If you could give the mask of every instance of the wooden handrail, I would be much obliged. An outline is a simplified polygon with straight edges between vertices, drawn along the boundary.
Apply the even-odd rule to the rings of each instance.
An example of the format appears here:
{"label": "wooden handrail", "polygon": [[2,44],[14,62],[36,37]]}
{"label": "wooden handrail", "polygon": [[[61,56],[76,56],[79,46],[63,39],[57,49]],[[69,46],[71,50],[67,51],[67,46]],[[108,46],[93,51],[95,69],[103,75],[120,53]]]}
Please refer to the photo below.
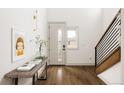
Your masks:
{"label": "wooden handrail", "polygon": [[96,70],[96,74],[99,74],[111,67],[115,64],[119,62],[120,62],[121,58],[121,47],[118,47],[108,58],[107,56],[107,60],[106,58],[102,63],[101,65],[100,63],[100,65],[96,67],[95,72]]}

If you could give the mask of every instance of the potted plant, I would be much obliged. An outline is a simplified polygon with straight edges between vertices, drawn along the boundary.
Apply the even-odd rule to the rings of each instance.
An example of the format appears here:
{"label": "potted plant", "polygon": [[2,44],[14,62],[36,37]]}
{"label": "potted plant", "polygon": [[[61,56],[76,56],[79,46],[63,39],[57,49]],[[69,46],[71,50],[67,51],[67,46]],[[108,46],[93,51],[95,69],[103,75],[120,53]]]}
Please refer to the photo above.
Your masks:
{"label": "potted plant", "polygon": [[36,59],[42,59],[43,57],[42,53],[44,49],[43,48],[47,46],[47,41],[46,40],[42,40],[40,36],[41,35],[39,35],[35,37],[35,41],[36,45],[38,48],[38,55],[36,55]]}

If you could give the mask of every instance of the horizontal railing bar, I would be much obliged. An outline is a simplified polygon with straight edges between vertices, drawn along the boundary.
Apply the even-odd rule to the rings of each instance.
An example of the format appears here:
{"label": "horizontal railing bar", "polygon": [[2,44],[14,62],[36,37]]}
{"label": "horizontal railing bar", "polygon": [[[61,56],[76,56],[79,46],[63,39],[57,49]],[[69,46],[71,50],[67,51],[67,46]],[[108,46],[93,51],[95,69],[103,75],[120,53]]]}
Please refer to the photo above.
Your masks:
{"label": "horizontal railing bar", "polygon": [[[115,53],[119,50],[120,51],[121,46],[120,48],[120,46],[116,48],[108,57],[104,58],[105,59],[101,62],[103,63],[100,63],[100,64],[96,66],[96,68],[105,63],[106,61],[107,60]],[[120,52],[119,51],[119,56],[120,56]],[[114,61],[110,61],[112,62]],[[114,63],[112,63],[112,64],[113,64]]]}
{"label": "horizontal railing bar", "polygon": [[[104,57],[101,59],[96,61],[99,63],[101,60],[104,59],[104,57],[108,56],[109,53],[110,53],[116,49],[116,47],[119,47],[119,43],[117,42],[114,45],[117,45],[112,48],[110,48],[111,49],[110,51],[107,51],[106,55],[104,55]],[[112,50],[113,49],[113,50]]]}
{"label": "horizontal railing bar", "polygon": [[[106,60],[107,57],[111,55],[112,52],[113,54],[113,51],[112,51],[105,57],[103,58],[105,59],[103,59],[98,63],[95,65],[98,66],[101,64],[102,64],[103,61]],[[114,48],[114,51],[119,47],[121,46],[116,46],[116,48]]]}
{"label": "horizontal railing bar", "polygon": [[[110,46],[114,44],[113,42],[119,42],[115,40],[104,50],[108,50]],[[103,55],[105,52],[101,53]],[[96,57],[98,58],[102,55],[99,56]]]}
{"label": "horizontal railing bar", "polygon": [[[111,51],[111,50],[107,52],[102,58],[97,60],[97,64],[98,63],[103,59],[104,59],[104,57],[108,56],[108,55]],[[114,51],[114,47],[115,48],[120,45],[117,43],[115,44],[117,45],[112,48]]]}
{"label": "horizontal railing bar", "polygon": [[104,46],[109,40],[107,39],[109,39],[117,32],[119,28],[115,28],[117,29],[114,29],[112,34],[110,34],[108,38],[107,36],[105,41],[101,43],[102,44],[98,46],[97,49],[98,50],[102,48],[103,46],[104,48]]}
{"label": "horizontal railing bar", "polygon": [[[103,58],[98,61],[97,60],[97,64],[98,64],[104,60],[104,58],[108,57],[113,51],[114,50],[119,47],[119,44],[118,44],[108,52]],[[113,50],[112,51],[112,49],[113,49]]]}
{"label": "horizontal railing bar", "polygon": [[[106,40],[106,37],[108,36],[104,37],[103,38],[103,39],[99,45],[98,44],[98,48],[99,46],[102,42]],[[113,29],[115,28],[112,28],[112,31],[110,30],[108,35],[110,35],[110,32],[111,34],[114,30]],[[120,22],[117,23],[118,24],[119,23],[120,26]],[[116,27],[118,26],[117,24]],[[105,39],[105,40],[104,40],[104,39]]]}
{"label": "horizontal railing bar", "polygon": [[116,38],[116,40],[118,36],[118,39],[120,35],[121,34],[117,33],[107,42],[109,43],[105,43],[105,46],[100,49],[97,49],[98,53],[96,54],[99,54],[104,51],[104,49],[108,47],[108,46],[111,42],[113,40]]}
{"label": "horizontal railing bar", "polygon": [[[96,50],[98,50],[98,54],[102,52],[106,47],[113,39],[113,38],[118,37],[116,36],[121,34],[117,33],[110,39],[108,39],[107,43],[104,43],[104,46],[99,49]],[[118,31],[119,31],[119,30],[118,29]]]}
{"label": "horizontal railing bar", "polygon": [[[105,55],[106,51],[108,51],[108,49],[110,49],[110,47],[107,48],[105,52],[103,52],[103,54],[96,58],[100,59],[102,55],[102,56]],[[113,44],[111,44],[111,46],[116,43],[115,42]],[[110,45],[109,45],[110,46]]]}
{"label": "horizontal railing bar", "polygon": [[116,23],[112,24],[112,27],[110,27],[106,33],[101,41],[97,46],[102,42],[103,39],[104,41],[104,37],[105,38],[107,34],[111,32],[110,30],[114,28],[113,27],[114,27],[119,23],[117,22],[121,20],[118,20],[121,18],[118,18],[117,21],[113,21]]}
{"label": "horizontal railing bar", "polygon": [[[107,45],[105,42],[105,47],[104,45],[101,49],[97,49],[98,53],[98,54],[102,52],[103,50],[104,52],[104,50],[109,43],[110,42],[115,38],[118,37],[116,36],[121,34],[117,33],[116,33],[112,38],[107,41]],[[119,31],[118,29],[117,31]]]}

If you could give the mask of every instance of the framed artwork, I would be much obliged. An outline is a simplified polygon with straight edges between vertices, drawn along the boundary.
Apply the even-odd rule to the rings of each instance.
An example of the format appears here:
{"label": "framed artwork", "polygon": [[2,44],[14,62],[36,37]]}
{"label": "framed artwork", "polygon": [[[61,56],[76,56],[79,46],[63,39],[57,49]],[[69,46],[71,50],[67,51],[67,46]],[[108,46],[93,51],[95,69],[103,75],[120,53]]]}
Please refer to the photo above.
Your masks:
{"label": "framed artwork", "polygon": [[25,32],[17,30],[18,29],[13,28],[11,29],[12,33],[12,62],[14,62],[19,61],[19,60],[24,58],[26,54],[26,41]]}

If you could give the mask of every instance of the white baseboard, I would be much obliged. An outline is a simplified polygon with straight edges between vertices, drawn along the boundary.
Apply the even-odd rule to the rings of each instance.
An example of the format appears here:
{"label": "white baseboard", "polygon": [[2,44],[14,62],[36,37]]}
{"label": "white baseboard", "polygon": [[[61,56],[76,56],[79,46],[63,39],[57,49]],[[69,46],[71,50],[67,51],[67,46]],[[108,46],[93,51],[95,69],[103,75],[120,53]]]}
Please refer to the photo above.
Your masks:
{"label": "white baseboard", "polygon": [[106,84],[109,85],[111,85],[111,83],[101,76],[96,76],[99,78]]}
{"label": "white baseboard", "polygon": [[66,65],[64,64],[48,64],[51,65],[59,65],[57,66],[62,65]]}
{"label": "white baseboard", "polygon": [[66,63],[67,66],[94,66],[96,64],[94,63]]}

